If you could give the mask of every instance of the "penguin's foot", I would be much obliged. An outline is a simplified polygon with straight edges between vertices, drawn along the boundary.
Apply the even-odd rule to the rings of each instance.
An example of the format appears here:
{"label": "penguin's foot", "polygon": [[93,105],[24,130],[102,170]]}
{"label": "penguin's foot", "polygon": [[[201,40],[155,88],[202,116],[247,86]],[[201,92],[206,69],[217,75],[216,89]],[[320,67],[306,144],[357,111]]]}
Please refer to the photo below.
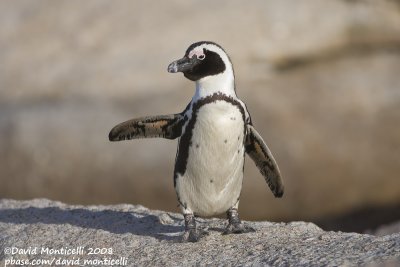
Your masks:
{"label": "penguin's foot", "polygon": [[194,228],[196,229],[191,229],[185,230],[185,231],[182,237],[182,242],[195,242],[199,241],[202,237],[207,235],[210,234],[206,231],[200,229]]}
{"label": "penguin's foot", "polygon": [[206,230],[198,229],[196,225],[195,219],[193,214],[184,214],[185,226],[185,231],[182,237],[182,242],[195,242],[199,241],[201,237],[202,237],[209,234]]}
{"label": "penguin's foot", "polygon": [[244,233],[255,232],[255,229],[242,223],[239,223],[235,224],[228,224],[228,226],[227,226],[222,234],[224,235],[231,234],[239,234]]}
{"label": "penguin's foot", "polygon": [[232,234],[239,234],[244,233],[255,232],[255,229],[242,223],[239,217],[238,212],[236,208],[232,208],[227,211],[228,220],[229,222],[223,233],[223,235]]}

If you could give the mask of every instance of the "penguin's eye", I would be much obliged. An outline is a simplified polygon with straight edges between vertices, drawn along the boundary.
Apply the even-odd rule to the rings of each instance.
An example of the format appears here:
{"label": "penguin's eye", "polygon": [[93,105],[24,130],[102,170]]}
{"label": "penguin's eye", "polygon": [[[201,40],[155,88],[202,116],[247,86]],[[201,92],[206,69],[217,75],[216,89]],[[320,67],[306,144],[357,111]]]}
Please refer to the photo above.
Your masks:
{"label": "penguin's eye", "polygon": [[198,56],[199,61],[200,60],[204,60],[205,59],[205,55],[203,54],[202,54]]}

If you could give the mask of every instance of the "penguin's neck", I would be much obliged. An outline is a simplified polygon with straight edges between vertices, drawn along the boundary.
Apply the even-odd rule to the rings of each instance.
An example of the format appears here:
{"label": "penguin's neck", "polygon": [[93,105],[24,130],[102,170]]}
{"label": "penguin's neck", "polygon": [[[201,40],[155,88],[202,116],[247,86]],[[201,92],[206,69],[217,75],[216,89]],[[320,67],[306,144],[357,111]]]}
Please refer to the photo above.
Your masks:
{"label": "penguin's neck", "polygon": [[208,76],[196,81],[196,90],[193,99],[195,101],[202,98],[212,95],[219,92],[224,94],[228,96],[236,97],[233,70],[228,72],[226,71],[222,73],[217,75]]}

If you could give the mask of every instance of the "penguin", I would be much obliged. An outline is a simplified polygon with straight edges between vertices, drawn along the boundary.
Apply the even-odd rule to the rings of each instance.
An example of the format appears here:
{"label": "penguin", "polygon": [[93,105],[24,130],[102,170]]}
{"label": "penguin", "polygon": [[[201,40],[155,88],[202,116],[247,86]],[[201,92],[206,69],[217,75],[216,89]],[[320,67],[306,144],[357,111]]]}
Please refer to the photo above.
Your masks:
{"label": "penguin", "polygon": [[195,94],[182,113],[167,115],[151,116],[132,119],[116,125],[109,133],[109,141],[116,141],[155,137],[178,140],[173,180],[178,202],[183,214],[185,225],[185,230],[182,238],[182,242],[196,242],[208,233],[196,226],[195,216],[207,217],[227,213],[228,223],[222,234],[238,234],[256,231],[242,222],[239,217],[238,208],[243,179],[245,153],[253,160],[275,197],[283,197],[284,187],[279,168],[269,148],[254,127],[249,113],[246,106],[236,95],[234,70],[230,58],[221,46],[213,42],[207,41],[201,41],[192,44],[187,49],[183,57],[169,64],[167,69],[169,73],[176,73],[180,72],[188,79],[195,82]]}

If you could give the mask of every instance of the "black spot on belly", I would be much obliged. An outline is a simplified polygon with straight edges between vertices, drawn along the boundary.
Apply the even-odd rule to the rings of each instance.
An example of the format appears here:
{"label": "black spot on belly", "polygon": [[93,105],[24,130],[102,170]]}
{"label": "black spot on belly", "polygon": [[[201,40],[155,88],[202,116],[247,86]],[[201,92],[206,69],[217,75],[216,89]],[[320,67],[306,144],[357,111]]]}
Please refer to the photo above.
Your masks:
{"label": "black spot on belly", "polygon": [[224,143],[227,143],[227,139],[226,140],[225,138]]}
{"label": "black spot on belly", "polygon": [[197,142],[196,144],[196,148],[199,148],[199,144]]}
{"label": "black spot on belly", "polygon": [[214,180],[210,179],[210,183],[213,183],[213,181]]}

